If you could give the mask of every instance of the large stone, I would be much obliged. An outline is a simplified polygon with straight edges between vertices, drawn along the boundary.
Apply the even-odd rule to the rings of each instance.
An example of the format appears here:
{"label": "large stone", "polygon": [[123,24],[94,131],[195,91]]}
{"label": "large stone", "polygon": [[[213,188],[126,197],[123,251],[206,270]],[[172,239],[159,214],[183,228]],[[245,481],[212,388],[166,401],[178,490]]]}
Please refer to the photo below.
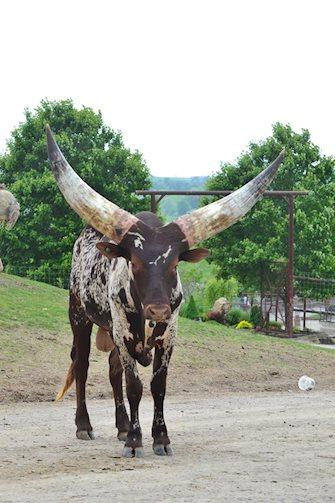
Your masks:
{"label": "large stone", "polygon": [[217,299],[214,304],[212,310],[213,311],[221,312],[226,314],[231,308],[231,303],[224,297],[220,297],[222,298]]}

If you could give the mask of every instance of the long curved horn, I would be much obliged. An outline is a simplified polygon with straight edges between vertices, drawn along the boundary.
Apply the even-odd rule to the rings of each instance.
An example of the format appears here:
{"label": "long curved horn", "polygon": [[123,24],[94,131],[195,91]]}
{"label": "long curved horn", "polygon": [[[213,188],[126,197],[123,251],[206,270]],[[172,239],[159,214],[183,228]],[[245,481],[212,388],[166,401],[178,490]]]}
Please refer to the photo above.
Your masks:
{"label": "long curved horn", "polygon": [[71,208],[84,220],[90,225],[116,242],[120,242],[130,227],[138,222],[137,218],[100,195],[84,182],[75,172],[66,160],[58,146],[53,136],[49,126],[46,126],[48,154],[52,169],[58,185],[61,191]]}
{"label": "long curved horn", "polygon": [[189,246],[193,245],[218,233],[234,224],[240,219],[254,206],[275,176],[278,169],[284,157],[284,149],[271,165],[246,184],[239,189],[227,196],[206,206],[193,211],[180,217],[174,221],[181,229],[186,236]]}

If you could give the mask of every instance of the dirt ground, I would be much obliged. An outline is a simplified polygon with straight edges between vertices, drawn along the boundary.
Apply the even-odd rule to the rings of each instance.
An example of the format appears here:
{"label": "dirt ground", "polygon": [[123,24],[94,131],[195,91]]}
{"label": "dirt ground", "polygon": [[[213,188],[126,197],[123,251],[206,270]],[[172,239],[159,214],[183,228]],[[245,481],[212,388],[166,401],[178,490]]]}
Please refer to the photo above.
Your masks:
{"label": "dirt ground", "polygon": [[9,404],[0,406],[0,483],[2,503],[19,502],[123,502],[197,501],[202,502],[222,501],[289,502],[319,502],[334,501],[335,487],[334,469],[335,465],[335,396],[333,392],[316,390],[311,392],[257,393],[250,394],[236,393],[218,397],[176,396],[167,399],[166,418],[175,456],[162,458],[155,456],[151,448],[150,429],[153,409],[151,399],[144,398],[140,409],[144,441],[145,457],[141,459],[125,459],[120,457],[122,446],[116,439],[113,421],[114,410],[110,400],[93,400],[88,404],[97,440],[88,442],[76,440],[74,433],[74,403],[69,401],[58,404],[44,403]]}

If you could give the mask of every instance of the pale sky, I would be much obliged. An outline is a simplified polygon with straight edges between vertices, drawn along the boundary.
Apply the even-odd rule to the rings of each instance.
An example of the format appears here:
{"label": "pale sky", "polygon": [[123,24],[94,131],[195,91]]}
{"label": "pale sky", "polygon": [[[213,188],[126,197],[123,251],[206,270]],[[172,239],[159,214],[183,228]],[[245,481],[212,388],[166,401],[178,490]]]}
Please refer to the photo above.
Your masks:
{"label": "pale sky", "polygon": [[334,60],[335,4],[332,0],[220,0],[117,0],[59,0],[52,2],[33,0],[5,0],[0,3],[1,29],[0,148],[3,152],[10,133],[22,120],[24,107],[34,108],[44,96],[50,99],[72,98],[77,106],[85,105],[102,111],[105,122],[123,133],[126,146],[141,151],[152,174],[162,176],[184,176],[207,175],[219,168],[220,161],[234,161],[251,140],[260,140],[271,134],[271,124],[277,121],[289,123],[297,130],[307,127],[324,154],[335,155],[335,64]]}

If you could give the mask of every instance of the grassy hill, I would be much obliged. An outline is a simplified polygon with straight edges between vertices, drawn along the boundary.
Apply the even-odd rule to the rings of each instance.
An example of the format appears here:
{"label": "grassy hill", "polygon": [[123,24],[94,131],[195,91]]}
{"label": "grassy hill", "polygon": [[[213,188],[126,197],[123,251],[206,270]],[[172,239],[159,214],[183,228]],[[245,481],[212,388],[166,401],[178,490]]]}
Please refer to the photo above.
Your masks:
{"label": "grassy hill", "polygon": [[[248,332],[242,332],[213,323],[200,323],[180,318],[179,332],[170,370],[168,385],[169,394],[181,393],[214,394],[233,391],[263,391],[295,389],[298,378],[305,373],[316,378],[318,388],[335,389],[334,378],[335,352],[289,341],[267,337]],[[70,362],[69,354],[72,342],[72,337],[67,317],[67,291],[44,284],[0,273],[0,402],[13,401],[52,400],[61,384]],[[92,397],[110,396],[108,377],[107,355],[97,351],[93,343],[87,394]],[[145,389],[147,394],[151,369],[140,369],[146,383]]]}

